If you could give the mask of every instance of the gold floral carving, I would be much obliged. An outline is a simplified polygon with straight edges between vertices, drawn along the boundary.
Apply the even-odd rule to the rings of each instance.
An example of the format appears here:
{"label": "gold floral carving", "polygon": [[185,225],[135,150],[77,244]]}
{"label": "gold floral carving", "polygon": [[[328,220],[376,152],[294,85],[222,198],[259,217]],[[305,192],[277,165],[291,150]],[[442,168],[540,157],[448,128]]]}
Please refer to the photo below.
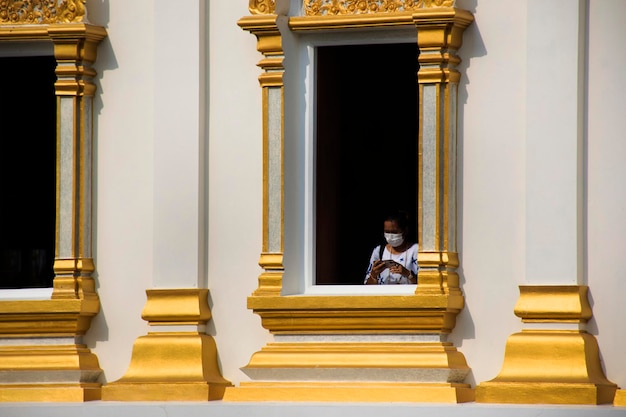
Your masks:
{"label": "gold floral carving", "polygon": [[45,24],[82,22],[85,16],[85,0],[0,0],[0,24]]}
{"label": "gold floral carving", "polygon": [[414,11],[424,8],[447,7],[453,7],[455,0],[304,0],[304,12],[306,16],[335,15],[346,15],[401,12]]}
{"label": "gold floral carving", "polygon": [[275,4],[276,0],[250,0],[249,5],[249,11],[253,14],[273,14],[275,10]]}

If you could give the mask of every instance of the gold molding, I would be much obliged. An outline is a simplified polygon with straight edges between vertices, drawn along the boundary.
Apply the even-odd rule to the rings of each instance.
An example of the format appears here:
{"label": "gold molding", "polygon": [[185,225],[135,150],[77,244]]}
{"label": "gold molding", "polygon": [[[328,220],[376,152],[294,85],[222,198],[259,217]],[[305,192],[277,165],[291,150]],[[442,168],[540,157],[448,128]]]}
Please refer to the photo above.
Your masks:
{"label": "gold molding", "polygon": [[[301,9],[304,16],[336,16],[372,14],[391,14],[413,12],[426,8],[437,8],[454,7],[456,0],[303,0]],[[266,15],[275,14],[276,10],[276,0],[249,0],[249,4],[248,9],[252,15]]]}
{"label": "gold molding", "polygon": [[454,295],[441,294],[437,295],[417,295],[397,296],[389,295],[367,296],[252,296],[248,298],[248,307],[261,317],[263,327],[275,334],[321,334],[338,333],[361,334],[408,333],[412,334],[427,333],[450,333],[454,327],[456,316],[464,306],[463,296],[459,294]]}
{"label": "gold molding", "polygon": [[[541,326],[513,334],[507,340],[502,368],[496,378],[479,384],[476,389],[476,401],[483,403],[549,404],[604,404],[612,402],[618,387],[605,377],[600,361],[599,350],[596,339],[585,331],[573,328],[591,317],[591,310],[587,298],[587,286],[569,285],[533,286],[520,286],[520,298],[515,308],[515,313],[526,323]],[[554,323],[571,328],[552,328],[550,323]]]}
{"label": "gold molding", "polygon": [[[218,400],[223,397],[225,388],[233,385],[221,376],[217,360],[217,349],[213,337],[203,333],[201,329],[191,331],[183,327],[176,330],[176,326],[196,326],[203,325],[211,318],[210,308],[208,304],[208,289],[148,289],[147,294],[147,301],[141,316],[153,327],[148,335],[140,337],[134,342],[130,365],[122,378],[103,387],[102,392],[102,401],[197,401]],[[174,326],[172,329],[159,330],[159,326]]]}
{"label": "gold molding", "polygon": [[304,0],[303,8],[305,16],[353,15],[370,14],[378,14],[410,12],[414,12],[424,8],[453,7],[456,0]]}
{"label": "gold molding", "polygon": [[70,23],[84,22],[86,17],[86,0],[32,0],[28,1],[0,1],[0,25],[20,25]]}
{"label": "gold molding", "polygon": [[[99,400],[101,385],[99,378],[102,373],[97,358],[79,339],[89,328],[91,320],[99,311],[99,303],[97,299],[57,299],[53,300],[20,300],[0,302],[0,373],[11,375],[6,384],[4,379],[0,380],[0,402],[28,401],[33,402],[49,401],[75,402]],[[50,382],[49,375],[54,375],[64,378],[64,382]],[[1,340],[12,340],[12,343],[4,344]],[[40,341],[47,340],[46,344]]]}

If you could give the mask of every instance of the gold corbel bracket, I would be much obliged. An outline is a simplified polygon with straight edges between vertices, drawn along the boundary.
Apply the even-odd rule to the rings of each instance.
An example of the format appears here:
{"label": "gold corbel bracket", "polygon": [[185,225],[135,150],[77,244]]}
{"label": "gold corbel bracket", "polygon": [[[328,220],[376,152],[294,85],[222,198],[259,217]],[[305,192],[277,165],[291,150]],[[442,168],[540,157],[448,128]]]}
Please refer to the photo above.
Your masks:
{"label": "gold corbel bracket", "polygon": [[257,65],[265,71],[264,73],[259,76],[259,80],[262,87],[274,87],[283,85],[283,60],[282,37],[277,25],[278,15],[268,14],[270,15],[259,15],[245,16],[238,21],[239,26],[255,35],[257,39],[257,50],[265,56]]}
{"label": "gold corbel bracket", "polygon": [[434,8],[432,9],[421,9],[413,14],[413,21],[417,30],[417,40],[420,53],[418,60],[420,67],[417,80],[421,83],[459,83],[460,75],[454,68],[460,63],[460,59],[455,53],[462,45],[464,31],[475,19],[469,11],[453,8]]}
{"label": "gold corbel bracket", "polygon": [[413,21],[418,31],[417,35],[420,48],[447,48],[458,50],[462,45],[462,39],[464,30],[474,21],[474,17],[469,11],[452,7],[448,8],[427,8],[421,9],[413,13]]}
{"label": "gold corbel bracket", "polygon": [[54,44],[55,57],[58,63],[56,71],[58,79],[55,84],[56,96],[94,96],[96,89],[95,85],[90,80],[97,74],[89,65],[96,61],[98,44],[107,36],[105,29],[101,27],[83,24],[66,24],[62,25],[55,25],[48,27],[48,34]]}

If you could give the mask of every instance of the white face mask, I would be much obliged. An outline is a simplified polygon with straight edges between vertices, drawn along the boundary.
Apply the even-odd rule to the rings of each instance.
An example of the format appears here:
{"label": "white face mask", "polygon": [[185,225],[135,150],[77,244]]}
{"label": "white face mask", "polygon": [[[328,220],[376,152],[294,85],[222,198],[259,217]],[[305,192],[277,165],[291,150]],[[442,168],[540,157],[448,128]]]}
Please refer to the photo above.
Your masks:
{"label": "white face mask", "polygon": [[384,236],[388,244],[392,246],[393,247],[397,247],[401,245],[404,241],[403,235],[400,233],[401,234],[388,233],[384,233]]}

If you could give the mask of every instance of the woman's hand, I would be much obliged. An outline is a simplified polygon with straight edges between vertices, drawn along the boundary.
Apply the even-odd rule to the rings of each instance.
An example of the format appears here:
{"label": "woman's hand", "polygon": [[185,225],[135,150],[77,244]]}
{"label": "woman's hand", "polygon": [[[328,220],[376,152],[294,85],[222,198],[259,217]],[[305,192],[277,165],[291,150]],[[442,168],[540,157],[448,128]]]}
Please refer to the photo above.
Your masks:
{"label": "woman's hand", "polygon": [[407,278],[409,283],[413,284],[417,283],[417,277],[413,274],[414,273],[400,264],[396,264],[391,267],[390,268],[390,272],[402,275],[402,276]]}
{"label": "woman's hand", "polygon": [[409,277],[411,275],[411,271],[406,268],[402,265],[398,263],[395,263],[394,265],[389,268],[391,273],[399,274],[405,277]]}
{"label": "woman's hand", "polygon": [[378,277],[387,267],[385,263],[381,260],[378,260],[373,263],[372,269],[370,275],[374,278],[378,278]]}
{"label": "woman's hand", "polygon": [[378,261],[374,261],[370,274],[366,282],[366,284],[378,284],[378,277],[382,271],[386,268],[386,266],[384,262],[380,260],[376,260]]}

